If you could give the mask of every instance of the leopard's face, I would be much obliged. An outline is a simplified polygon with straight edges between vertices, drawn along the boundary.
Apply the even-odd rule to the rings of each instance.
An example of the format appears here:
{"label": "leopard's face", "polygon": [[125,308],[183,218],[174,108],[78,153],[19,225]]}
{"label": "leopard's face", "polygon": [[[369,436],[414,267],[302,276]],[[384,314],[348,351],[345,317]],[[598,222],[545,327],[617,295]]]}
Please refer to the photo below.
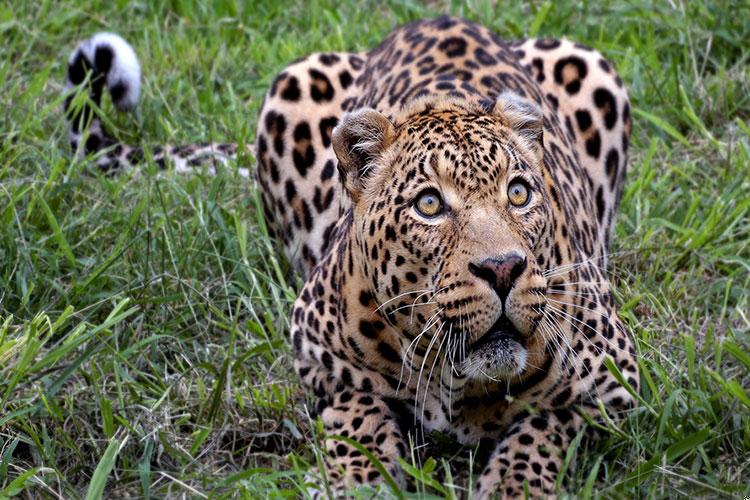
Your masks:
{"label": "leopard's face", "polygon": [[358,259],[382,313],[406,338],[414,352],[449,357],[457,377],[509,380],[524,375],[541,357],[546,343],[536,327],[543,314],[546,281],[537,259],[550,236],[552,213],[542,171],[541,150],[509,128],[505,119],[491,114],[452,108],[419,113],[398,126],[392,141],[377,162],[353,208]]}

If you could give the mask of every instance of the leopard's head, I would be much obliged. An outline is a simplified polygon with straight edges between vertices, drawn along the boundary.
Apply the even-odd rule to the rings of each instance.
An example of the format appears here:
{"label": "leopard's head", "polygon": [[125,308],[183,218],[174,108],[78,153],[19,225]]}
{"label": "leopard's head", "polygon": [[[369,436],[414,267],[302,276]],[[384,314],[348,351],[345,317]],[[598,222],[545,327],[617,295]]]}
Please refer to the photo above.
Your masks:
{"label": "leopard's head", "polygon": [[346,114],[333,132],[333,142],[343,182],[353,202],[352,246],[353,260],[367,281],[361,285],[375,298],[380,312],[405,338],[405,343],[420,357],[434,355],[450,358],[456,378],[504,380],[527,376],[542,357],[546,342],[538,327],[545,303],[546,281],[540,263],[548,262],[552,236],[552,209],[543,165],[542,112],[536,104],[507,92],[493,102],[476,104],[461,100],[434,98],[419,100],[391,119],[368,107]]}

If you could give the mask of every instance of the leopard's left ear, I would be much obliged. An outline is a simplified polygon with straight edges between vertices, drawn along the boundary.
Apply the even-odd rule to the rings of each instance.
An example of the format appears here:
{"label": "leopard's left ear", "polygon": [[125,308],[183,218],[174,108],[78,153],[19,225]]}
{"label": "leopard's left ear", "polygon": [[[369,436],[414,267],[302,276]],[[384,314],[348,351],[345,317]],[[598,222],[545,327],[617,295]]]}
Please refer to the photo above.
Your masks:
{"label": "leopard's left ear", "polygon": [[515,131],[523,138],[527,140],[530,146],[534,148],[538,154],[542,154],[543,142],[543,113],[541,108],[536,102],[509,91],[502,93],[498,96],[493,109],[493,113],[503,119],[505,125]]}
{"label": "leopard's left ear", "polygon": [[345,187],[354,202],[358,200],[367,177],[372,173],[371,168],[382,152],[395,140],[395,128],[388,118],[381,113],[371,108],[362,108],[355,111],[346,113],[333,131],[332,138],[332,145],[338,159],[338,167]]}

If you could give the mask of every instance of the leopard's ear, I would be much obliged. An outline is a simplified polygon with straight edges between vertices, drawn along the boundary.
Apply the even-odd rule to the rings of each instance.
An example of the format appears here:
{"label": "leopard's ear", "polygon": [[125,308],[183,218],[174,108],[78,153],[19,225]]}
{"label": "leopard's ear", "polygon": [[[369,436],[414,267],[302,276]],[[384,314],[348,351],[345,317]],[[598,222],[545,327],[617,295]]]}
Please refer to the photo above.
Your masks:
{"label": "leopard's ear", "polygon": [[344,186],[354,201],[358,200],[366,179],[371,173],[371,168],[378,157],[393,141],[395,137],[395,129],[392,123],[381,113],[371,108],[362,108],[352,112],[346,113],[333,131],[332,138],[332,145],[338,160],[338,166]]}
{"label": "leopard's ear", "polygon": [[515,93],[506,90],[497,97],[493,110],[493,114],[501,117],[505,125],[515,131],[520,136],[526,140],[536,153],[541,154],[543,147],[543,112],[539,105],[535,102],[529,99],[524,98]]}

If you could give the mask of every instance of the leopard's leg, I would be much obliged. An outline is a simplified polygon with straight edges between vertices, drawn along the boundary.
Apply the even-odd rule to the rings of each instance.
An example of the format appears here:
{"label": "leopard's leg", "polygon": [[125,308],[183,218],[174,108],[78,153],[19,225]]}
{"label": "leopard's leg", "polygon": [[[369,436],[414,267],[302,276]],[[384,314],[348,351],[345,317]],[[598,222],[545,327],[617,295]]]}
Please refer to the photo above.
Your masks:
{"label": "leopard's leg", "polygon": [[594,184],[590,187],[597,213],[601,248],[606,252],[614,229],[614,218],[622,192],[627,166],[627,153],[632,124],[630,103],[626,89],[611,63],[597,51],[567,40],[528,39],[514,46],[521,63],[541,87],[551,108],[555,110],[569,137],[581,152],[580,163]]}
{"label": "leopard's leg", "polygon": [[527,490],[530,498],[548,498],[554,495],[555,482],[563,463],[564,451],[583,426],[583,418],[578,414],[566,408],[552,411],[543,411],[538,414],[531,414],[517,421],[508,431],[493,453],[477,483],[474,492],[474,497],[478,499],[493,498],[498,495],[503,498],[523,498]]}
{"label": "leopard's leg", "polygon": [[256,135],[257,178],[261,188],[266,220],[271,234],[282,242],[287,258],[296,270],[306,276],[324,253],[333,229],[349,202],[344,197],[338,171],[336,158],[331,145],[331,133],[342,114],[354,104],[358,89],[356,81],[364,66],[364,54],[350,53],[316,53],[289,65],[275,79],[266,96],[260,112]]}
{"label": "leopard's leg", "polygon": [[[81,42],[70,55],[67,68],[65,89],[68,94],[63,105],[70,124],[70,145],[80,159],[92,154],[99,169],[106,173],[114,173],[131,168],[146,161],[146,151],[142,148],[121,143],[107,130],[100,112],[105,88],[109,93],[115,108],[122,111],[133,111],[140,96],[141,78],[140,64],[133,48],[121,37],[112,33],[99,33]],[[161,169],[173,164],[175,171],[191,171],[196,167],[206,167],[211,174],[218,164],[227,166],[237,158],[238,145],[230,143],[197,143],[178,146],[156,146],[150,149],[151,159]],[[88,98],[77,98],[74,90],[85,85],[84,91],[88,94]],[[241,167],[237,172],[247,178],[249,170]]]}
{"label": "leopard's leg", "polygon": [[377,484],[383,482],[384,478],[378,469],[361,451],[335,436],[342,436],[358,442],[372,454],[400,487],[404,486],[403,474],[398,462],[398,458],[405,458],[407,449],[397,417],[386,402],[375,395],[359,391],[345,389],[337,391],[336,395],[320,406],[325,406],[320,413],[328,437],[325,442],[328,455],[326,460],[327,472],[333,491],[339,493],[363,484]]}

